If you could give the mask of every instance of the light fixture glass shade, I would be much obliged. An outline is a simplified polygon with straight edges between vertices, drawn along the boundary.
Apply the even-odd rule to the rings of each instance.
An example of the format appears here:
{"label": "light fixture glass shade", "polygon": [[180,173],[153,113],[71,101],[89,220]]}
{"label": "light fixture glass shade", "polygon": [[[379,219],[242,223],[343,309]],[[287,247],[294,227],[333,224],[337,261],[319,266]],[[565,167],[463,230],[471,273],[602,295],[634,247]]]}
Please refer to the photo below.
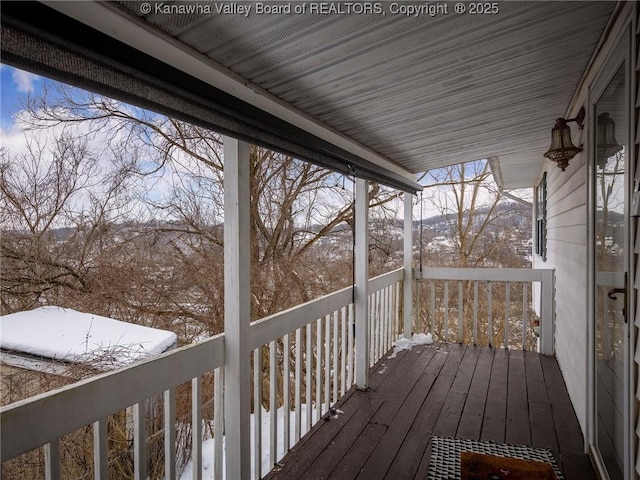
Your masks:
{"label": "light fixture glass shade", "polygon": [[597,116],[597,166],[602,169],[604,169],[609,158],[622,150],[623,146],[619,144],[615,138],[615,123],[608,113],[605,112]]}
{"label": "light fixture glass shade", "polygon": [[565,120],[562,118],[558,118],[552,130],[552,135],[551,146],[544,156],[557,163],[557,166],[564,172],[570,160],[578,153],[582,151],[582,149],[573,145],[571,138],[571,131]]}

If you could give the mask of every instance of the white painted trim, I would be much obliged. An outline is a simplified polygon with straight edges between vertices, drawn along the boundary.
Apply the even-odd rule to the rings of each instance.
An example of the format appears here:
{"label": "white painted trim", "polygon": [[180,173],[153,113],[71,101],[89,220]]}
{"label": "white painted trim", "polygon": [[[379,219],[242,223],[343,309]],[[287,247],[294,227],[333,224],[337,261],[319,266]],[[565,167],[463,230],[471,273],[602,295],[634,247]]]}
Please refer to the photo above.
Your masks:
{"label": "white painted trim", "polygon": [[424,268],[421,273],[419,268],[414,268],[413,273],[414,279],[454,280],[471,280],[502,281],[506,282],[515,281],[524,281],[539,282],[545,280],[545,272],[553,272],[553,270],[545,269],[529,269],[507,268]]}
{"label": "white painted trim", "polygon": [[251,325],[249,339],[249,348],[254,349],[266,344],[272,340],[283,336],[305,326],[311,322],[323,317],[351,303],[352,297],[352,286],[338,291],[278,313],[252,323]]}
{"label": "white painted trim", "polygon": [[172,480],[176,479],[176,430],[175,426],[176,416],[176,397],[175,388],[171,388],[163,392],[164,404],[164,431],[165,475],[165,479]]}
{"label": "white painted trim", "polygon": [[356,178],[355,214],[355,323],[356,327],[355,342],[355,380],[359,389],[368,389],[369,377],[369,359],[370,349],[369,326],[368,295],[369,244],[368,231],[368,214],[369,202],[368,183],[365,179]]}
{"label": "white painted trim", "polygon": [[596,449],[592,443],[588,447],[588,452],[591,458],[591,462],[597,475],[600,480],[610,480],[610,477],[607,472],[604,462],[598,449]]}
{"label": "white painted trim", "polygon": [[93,422],[93,447],[94,469],[94,480],[108,480],[108,452],[108,418],[105,417]]}
{"label": "white painted trim", "polygon": [[541,276],[541,286],[540,290],[541,294],[540,331],[540,353],[547,355],[553,355],[555,351],[555,303],[554,270],[540,270]]}
{"label": "white painted trim", "polygon": [[[445,281],[444,307],[445,341],[447,341],[448,329],[448,281],[457,281],[460,289],[460,281],[469,281],[507,282],[506,295],[508,301],[509,282],[541,282],[541,311],[540,315],[541,325],[540,352],[545,355],[553,355],[555,351],[555,329],[554,270],[547,269],[457,268],[426,268],[421,272],[419,268],[413,268],[413,278],[417,280],[440,280]],[[491,297],[491,283],[488,287],[488,319],[489,341],[491,345],[493,335],[492,328]],[[505,345],[508,345],[508,333],[505,328]],[[458,302],[462,303],[459,289]],[[432,288],[432,306],[434,302],[434,294]],[[463,333],[459,331],[458,337]]]}
{"label": "white painted trim", "polygon": [[254,413],[253,446],[254,470],[254,475],[253,480],[260,480],[262,477],[262,444],[263,440],[262,433],[262,389],[261,366],[262,361],[261,354],[262,348],[253,350],[253,389],[254,393],[253,398]]}
{"label": "white painted trim", "polygon": [[250,301],[250,145],[225,135],[224,140],[224,277],[225,293],[224,297],[225,353],[225,384],[224,393],[226,477],[233,479],[248,479],[250,475],[250,392],[250,351],[249,347]]}
{"label": "white painted trim", "polygon": [[[249,346],[252,350],[266,344],[275,339],[290,333],[320,318],[324,317],[348,306],[352,299],[352,287],[347,287],[343,289],[275,314],[252,323],[250,330]],[[368,292],[375,292],[401,281],[403,277],[403,269],[398,269],[368,280]]]}
{"label": "white painted trim", "polygon": [[145,400],[138,403],[133,406],[133,412],[134,426],[133,430],[134,442],[134,480],[147,480],[147,454],[146,441],[147,437],[146,426],[146,409],[147,401]]}
{"label": "white painted trim", "polygon": [[404,247],[403,251],[404,259],[403,284],[403,301],[402,305],[403,319],[403,334],[405,338],[411,338],[412,334],[413,317],[413,275],[412,271],[413,259],[413,195],[406,193],[404,195]]}
{"label": "white painted trim", "polygon": [[44,445],[45,467],[45,480],[58,480],[62,478],[61,473],[60,460],[59,439],[56,439]]}
{"label": "white painted trim", "polygon": [[223,448],[224,422],[224,367],[219,367],[214,370],[214,450],[215,454],[214,459],[214,466],[213,470],[215,479],[222,479],[222,470],[224,453]]}
{"label": "white painted trim", "polygon": [[[640,379],[637,375],[640,360],[633,355],[630,366],[630,418],[635,420],[636,424],[632,427],[630,452],[632,456],[630,467],[636,477],[640,476],[640,431],[638,421],[638,415],[640,411],[640,402],[637,394],[640,390]],[[631,29],[632,35],[630,56],[631,62],[631,85],[630,90],[632,97],[640,94],[639,76],[635,73],[640,69],[639,49],[640,31],[640,6],[638,2],[633,2]],[[640,127],[638,115],[640,105],[636,102],[635,111],[632,107],[630,127],[630,178],[635,180],[639,178],[639,169],[638,147],[634,148],[634,144],[640,143]],[[638,349],[638,339],[637,320],[640,313],[637,309],[637,291],[635,296],[630,296],[629,309],[630,334],[629,339],[630,350]],[[634,268],[634,258],[632,254],[631,259],[632,267],[629,272],[629,287],[634,291],[639,272]],[[631,220],[632,227],[630,233],[640,228],[640,220],[636,217]],[[636,252],[640,245],[636,244],[637,238],[632,236],[631,251]]]}
{"label": "white painted trim", "polygon": [[118,7],[104,2],[90,1],[62,2],[54,0],[44,0],[44,4],[89,26],[103,33],[127,44],[188,74],[294,125],[326,141],[415,183],[415,176],[407,170],[304,113],[294,108],[256,85],[249,82],[211,59],[152,28],[142,20]]}
{"label": "white painted trim", "polygon": [[[614,50],[619,41],[620,37],[630,20],[634,2],[618,2],[607,24],[603,30],[602,36],[574,93],[565,114],[565,118],[574,118],[582,106],[588,103],[591,95],[590,90],[602,70],[603,64],[606,62],[610,52]],[[587,111],[587,119],[592,118]],[[628,20],[618,21],[621,19],[629,18]],[[545,165],[550,162],[546,160]]]}
{"label": "white painted trim", "polygon": [[385,273],[373,278],[368,281],[368,293],[371,294],[377,292],[386,288],[398,282],[403,281],[404,276],[404,272],[402,268],[401,268]]}
{"label": "white painted trim", "polygon": [[201,376],[196,376],[191,382],[192,407],[191,446],[192,474],[192,480],[198,480],[201,478],[203,456],[202,453],[202,398],[203,388]]}
{"label": "white painted trim", "polygon": [[594,294],[596,285],[595,244],[595,197],[596,193],[594,185],[595,168],[596,162],[591,139],[595,137],[596,125],[591,119],[595,118],[595,107],[590,103],[586,107],[588,128],[587,137],[587,212],[587,285],[586,296],[587,318],[587,348],[586,357],[587,373],[586,390],[585,390],[587,413],[585,437],[587,450],[591,457],[594,468],[598,470],[597,456],[593,454],[591,446],[596,443],[595,420],[596,416],[595,401],[595,383],[594,379],[595,373],[595,360],[592,352],[595,352],[595,336],[594,332],[596,303]]}

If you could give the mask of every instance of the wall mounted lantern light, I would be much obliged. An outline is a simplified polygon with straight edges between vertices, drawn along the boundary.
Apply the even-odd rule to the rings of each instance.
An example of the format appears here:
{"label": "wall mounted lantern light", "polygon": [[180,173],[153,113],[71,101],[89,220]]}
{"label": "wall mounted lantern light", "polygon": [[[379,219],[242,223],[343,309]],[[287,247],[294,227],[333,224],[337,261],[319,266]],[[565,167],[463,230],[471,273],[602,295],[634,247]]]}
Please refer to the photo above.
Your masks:
{"label": "wall mounted lantern light", "polygon": [[608,113],[605,112],[597,116],[597,134],[596,138],[597,142],[597,146],[596,151],[597,155],[596,162],[598,167],[603,170],[606,166],[607,160],[623,149],[623,146],[618,143],[615,138],[615,123]]}
{"label": "wall mounted lantern light", "polygon": [[570,160],[583,149],[573,145],[571,138],[571,132],[570,128],[567,124],[570,122],[576,122],[582,130],[585,111],[582,107],[576,117],[571,119],[558,118],[552,130],[552,134],[551,146],[544,156],[557,163],[557,166],[564,172]]}

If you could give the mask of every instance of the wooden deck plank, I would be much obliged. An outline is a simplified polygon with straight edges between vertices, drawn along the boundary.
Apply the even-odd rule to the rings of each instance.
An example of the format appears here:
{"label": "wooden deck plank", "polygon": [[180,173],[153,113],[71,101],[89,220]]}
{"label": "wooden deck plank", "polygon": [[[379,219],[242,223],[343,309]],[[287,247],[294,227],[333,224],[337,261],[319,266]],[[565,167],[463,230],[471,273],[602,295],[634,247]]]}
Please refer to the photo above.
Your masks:
{"label": "wooden deck plank", "polygon": [[553,421],[561,454],[560,460],[563,464],[565,473],[568,479],[575,478],[593,478],[593,469],[589,459],[584,453],[584,440],[559,367],[555,358],[548,356],[540,356],[547,391],[551,406]]}
{"label": "wooden deck plank", "polygon": [[316,462],[313,468],[309,469],[301,479],[304,480],[319,480],[329,478],[334,478],[351,479],[356,478],[362,466],[369,457],[380,439],[388,427],[384,425],[373,423],[368,423],[363,431],[355,440],[339,462],[337,464],[333,463],[330,458],[323,457],[320,462]]}
{"label": "wooden deck plank", "polygon": [[[328,443],[320,456],[311,463],[304,477],[313,478],[323,478],[348,456],[351,470],[356,464],[359,469],[365,463],[369,455],[362,449],[345,448],[345,440],[349,446],[356,443],[361,436],[367,432],[367,448],[374,449],[387,427],[392,423],[393,416],[397,415],[408,394],[421,379],[425,370],[431,367],[436,348],[431,347],[410,352],[400,361],[396,363],[394,371],[389,374],[394,376],[381,385],[379,393],[374,390],[357,393],[359,399],[349,407],[356,410],[353,421],[345,427],[348,431],[348,437],[342,438],[340,444]],[[373,412],[367,408],[372,398],[380,401],[374,404],[379,407]],[[366,429],[369,424],[384,425],[384,429]],[[376,432],[380,433],[380,437],[371,436]],[[432,377],[437,378],[437,371]],[[343,465],[340,469],[348,468]],[[386,366],[388,361],[383,361]]]}
{"label": "wooden deck plank", "polygon": [[[396,384],[393,380],[389,382],[386,375],[390,375],[392,379],[402,378],[395,372],[403,366],[402,360],[408,352],[402,351],[397,353],[396,362],[388,364],[383,361],[379,362],[372,370],[370,377],[370,392],[362,392],[352,387],[340,401],[336,403],[336,407],[341,409],[344,413],[328,421],[317,423],[291,450],[280,463],[284,467],[279,470],[272,470],[264,479],[293,478],[299,478],[320,456],[329,456],[325,450],[328,446],[335,445],[334,439],[337,435],[341,434],[341,441],[349,437],[345,432],[356,438],[359,433],[366,426],[366,422],[372,417],[384,401],[384,397],[389,389],[395,388]],[[352,417],[357,413],[358,417],[352,422]],[[371,395],[379,391],[377,398]],[[380,370],[384,370],[384,374],[378,374]],[[357,425],[363,426],[359,431]],[[350,406],[344,406],[348,401]],[[341,453],[339,449],[336,453]]]}
{"label": "wooden deck plank", "polygon": [[540,355],[532,352],[524,352],[527,387],[527,391],[529,402],[529,416],[531,436],[531,446],[538,448],[549,448],[558,456],[559,450],[548,393],[544,381],[544,376],[540,359]]}
{"label": "wooden deck plank", "polygon": [[[355,441],[381,407],[388,403],[388,399],[405,390],[410,390],[412,384],[417,380],[435,352],[435,348],[431,347],[418,351],[399,351],[394,359],[385,357],[375,365],[370,376],[370,387],[368,391],[353,390],[348,407],[341,408],[345,413],[328,422],[318,423],[282,461],[283,468],[278,472],[274,472],[266,478],[299,478],[308,470],[322,472],[327,464],[332,468],[341,461],[347,450],[344,446],[345,442],[349,445]],[[340,442],[333,442],[336,434],[341,434]]]}
{"label": "wooden deck plank", "polygon": [[408,478],[426,478],[430,459],[432,435],[525,444],[540,448],[551,448],[568,480],[591,480],[596,478],[587,456],[583,452],[582,435],[555,358],[541,356],[535,353],[457,345],[418,347],[393,359],[383,358],[371,375],[372,387],[370,391],[352,391],[340,407],[345,413],[337,418],[320,423],[282,460],[283,468],[265,478],[291,480],[303,478],[339,480],[357,478],[365,480]]}
{"label": "wooden deck plank", "polygon": [[546,388],[542,388],[545,384],[544,376],[540,359],[540,355],[534,352],[524,352],[528,397],[530,402],[535,403],[549,403],[549,399]]}
{"label": "wooden deck plank", "polygon": [[[427,370],[430,371],[434,370],[431,364],[437,351],[436,347],[428,347],[421,350],[415,350],[407,354],[403,362],[401,377],[397,379],[397,384],[384,399],[384,404],[372,420],[372,422],[381,424],[390,425],[397,414],[399,408],[403,403],[414,387],[421,379]],[[437,367],[433,375],[434,379],[441,367]],[[416,357],[412,361],[410,357]]]}
{"label": "wooden deck plank", "polygon": [[480,440],[485,441],[492,441],[504,443],[505,439],[505,434],[507,399],[508,373],[509,356],[508,351],[501,349],[495,349],[489,386],[487,394],[487,399]]}
{"label": "wooden deck plank", "polygon": [[370,479],[383,478],[390,465],[395,457],[398,450],[401,446],[412,424],[416,421],[416,417],[432,388],[439,377],[446,359],[445,355],[441,352],[435,354],[417,383],[403,402],[395,404],[395,415],[390,423],[384,425],[389,427],[378,443],[374,452],[367,463],[363,465],[359,478]]}
{"label": "wooden deck plank", "polygon": [[471,439],[479,439],[482,427],[487,396],[493,361],[493,350],[488,348],[482,348],[479,354],[474,374],[456,435],[458,438]]}
{"label": "wooden deck plank", "polygon": [[464,355],[454,381],[451,387],[451,392],[466,394],[468,393],[470,385],[475,374],[475,370],[481,349],[480,347],[470,345],[465,348]]}
{"label": "wooden deck plank", "polygon": [[509,352],[509,362],[507,396],[507,412],[505,430],[505,443],[516,445],[529,445],[531,442],[531,436],[529,420],[529,407],[527,393],[527,387],[525,371],[524,355],[522,350],[514,350]]}
{"label": "wooden deck plank", "polygon": [[455,437],[468,396],[470,388],[475,372],[480,350],[480,348],[473,346],[467,346],[460,366],[450,390],[446,398],[443,410],[434,429],[434,435]]}
{"label": "wooden deck plank", "polygon": [[451,345],[443,366],[432,388],[428,393],[414,421],[410,426],[407,434],[387,473],[386,478],[413,478],[421,462],[444,406],[447,395],[455,378],[466,347],[462,345]]}

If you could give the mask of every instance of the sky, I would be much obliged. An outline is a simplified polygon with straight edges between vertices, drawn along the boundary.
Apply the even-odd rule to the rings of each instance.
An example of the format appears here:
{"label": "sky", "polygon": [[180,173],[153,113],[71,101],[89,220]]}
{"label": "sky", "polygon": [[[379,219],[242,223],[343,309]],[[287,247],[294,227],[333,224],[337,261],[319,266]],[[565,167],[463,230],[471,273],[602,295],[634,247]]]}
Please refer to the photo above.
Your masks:
{"label": "sky", "polygon": [[20,110],[21,103],[29,93],[36,93],[42,89],[46,81],[43,77],[5,65],[0,65],[0,128],[3,130],[13,128],[13,115]]}

